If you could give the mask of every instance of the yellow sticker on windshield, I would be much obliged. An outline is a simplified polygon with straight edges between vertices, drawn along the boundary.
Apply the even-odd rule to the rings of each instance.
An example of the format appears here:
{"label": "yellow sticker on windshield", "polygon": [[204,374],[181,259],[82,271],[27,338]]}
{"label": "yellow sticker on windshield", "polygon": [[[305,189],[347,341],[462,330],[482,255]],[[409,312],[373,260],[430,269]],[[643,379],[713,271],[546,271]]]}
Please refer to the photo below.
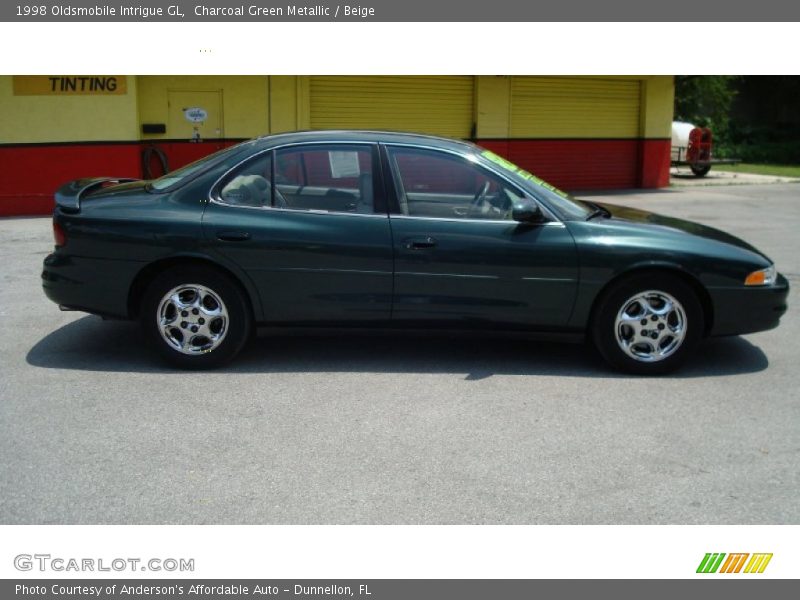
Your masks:
{"label": "yellow sticker on windshield", "polygon": [[520,170],[517,166],[489,150],[485,150],[481,153],[482,156],[495,163],[510,171],[514,172],[518,172]]}
{"label": "yellow sticker on windshield", "polygon": [[518,167],[514,164],[489,150],[484,150],[481,154],[483,157],[533,183],[548,190],[567,198],[568,194],[562,191],[527,171]]}

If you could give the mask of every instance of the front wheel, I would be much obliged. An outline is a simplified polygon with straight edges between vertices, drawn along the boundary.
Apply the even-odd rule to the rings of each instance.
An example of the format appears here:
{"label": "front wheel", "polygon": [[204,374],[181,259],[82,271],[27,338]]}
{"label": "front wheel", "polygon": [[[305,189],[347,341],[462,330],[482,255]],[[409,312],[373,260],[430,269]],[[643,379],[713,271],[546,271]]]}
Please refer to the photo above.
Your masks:
{"label": "front wheel", "polygon": [[140,323],[145,337],[158,353],[171,364],[180,368],[197,369],[214,368],[232,359],[242,348],[249,337],[252,320],[248,304],[238,286],[225,275],[213,269],[188,265],[170,268],[157,276],[147,289],[142,304]]}
{"label": "front wheel", "polygon": [[708,174],[711,169],[711,165],[706,165],[704,166],[691,166],[690,168],[693,174],[697,177],[703,177]]}
{"label": "front wheel", "polygon": [[601,298],[596,309],[592,330],[592,338],[597,349],[609,364],[620,370],[637,374],[664,374],[675,370],[691,355],[701,340],[704,328],[704,317],[702,307],[695,293],[690,286],[677,277],[667,274],[642,274],[618,282]]}

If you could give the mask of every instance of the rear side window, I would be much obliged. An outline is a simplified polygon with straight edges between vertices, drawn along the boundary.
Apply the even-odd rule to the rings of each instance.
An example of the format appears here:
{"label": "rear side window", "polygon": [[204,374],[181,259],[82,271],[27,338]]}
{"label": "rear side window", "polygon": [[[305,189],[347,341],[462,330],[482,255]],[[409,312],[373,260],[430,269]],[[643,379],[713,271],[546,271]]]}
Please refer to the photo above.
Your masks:
{"label": "rear side window", "polygon": [[160,191],[168,189],[190,180],[196,175],[212,167],[225,166],[226,162],[232,166],[241,160],[238,155],[247,149],[254,142],[245,142],[218,151],[189,164],[170,172],[159,178],[151,181],[148,188],[155,191]]}
{"label": "rear side window", "polygon": [[358,213],[369,214],[374,213],[374,204],[372,147],[368,145],[315,145],[285,148],[276,151],[274,172],[275,186],[275,206],[283,209]]}

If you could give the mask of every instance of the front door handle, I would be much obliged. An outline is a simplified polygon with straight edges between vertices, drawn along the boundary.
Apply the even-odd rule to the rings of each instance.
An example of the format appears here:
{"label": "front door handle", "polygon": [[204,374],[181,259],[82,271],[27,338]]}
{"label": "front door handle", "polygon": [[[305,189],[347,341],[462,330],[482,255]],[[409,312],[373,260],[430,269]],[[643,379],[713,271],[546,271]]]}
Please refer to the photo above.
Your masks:
{"label": "front door handle", "polygon": [[250,239],[250,234],[246,232],[238,231],[219,231],[216,235],[219,240],[224,241],[236,242],[239,241],[246,241]]}
{"label": "front door handle", "polygon": [[435,238],[428,236],[421,237],[409,238],[403,241],[407,249],[414,250],[426,249],[435,247],[437,245],[437,241]]}

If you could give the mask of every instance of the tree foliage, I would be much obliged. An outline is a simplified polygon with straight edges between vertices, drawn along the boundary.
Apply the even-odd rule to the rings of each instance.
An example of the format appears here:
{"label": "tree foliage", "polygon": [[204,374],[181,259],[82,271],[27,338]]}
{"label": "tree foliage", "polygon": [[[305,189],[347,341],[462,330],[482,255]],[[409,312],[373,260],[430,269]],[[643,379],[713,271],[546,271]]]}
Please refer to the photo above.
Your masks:
{"label": "tree foliage", "polygon": [[698,126],[705,126],[711,128],[716,137],[724,137],[729,129],[731,108],[742,76],[714,75],[716,76],[675,76],[675,120],[690,122]]}
{"label": "tree foliage", "polygon": [[800,96],[800,77],[784,75],[768,76],[675,76],[675,119],[711,128],[714,135],[714,155],[719,158],[737,158],[747,162],[800,165],[800,117],[797,110],[797,100]]}

